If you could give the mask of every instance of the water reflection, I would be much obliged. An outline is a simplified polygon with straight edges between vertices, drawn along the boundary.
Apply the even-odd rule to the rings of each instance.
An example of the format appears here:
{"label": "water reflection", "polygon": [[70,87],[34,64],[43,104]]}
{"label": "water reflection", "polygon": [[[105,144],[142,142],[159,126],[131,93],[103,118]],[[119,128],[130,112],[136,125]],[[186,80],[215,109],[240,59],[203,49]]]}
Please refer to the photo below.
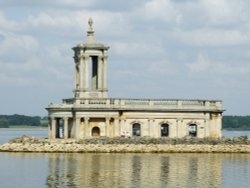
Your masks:
{"label": "water reflection", "polygon": [[47,179],[47,186],[51,188],[58,187],[130,187],[134,187],[138,188],[143,187],[199,187],[203,186],[208,187],[221,187],[222,159],[221,154],[146,154],[140,155],[142,154],[49,154],[49,171]]}

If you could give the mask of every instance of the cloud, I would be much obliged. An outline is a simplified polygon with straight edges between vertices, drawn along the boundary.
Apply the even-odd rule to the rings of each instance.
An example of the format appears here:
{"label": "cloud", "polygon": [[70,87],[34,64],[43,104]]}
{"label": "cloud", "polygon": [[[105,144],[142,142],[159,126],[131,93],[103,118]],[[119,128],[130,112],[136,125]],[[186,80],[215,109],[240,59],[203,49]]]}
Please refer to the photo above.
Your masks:
{"label": "cloud", "polygon": [[216,29],[215,29],[203,28],[202,29],[198,29],[190,31],[182,31],[180,30],[175,32],[173,35],[176,39],[177,40],[185,44],[195,46],[227,46],[240,45],[249,44],[250,42],[250,31],[246,32],[242,32],[237,30]]}
{"label": "cloud", "polygon": [[2,32],[5,31],[10,31],[8,30],[14,31],[19,30],[18,23],[12,20],[9,20],[7,19],[2,11],[0,11],[0,29]]}
{"label": "cloud", "polygon": [[233,64],[227,63],[222,62],[224,63],[217,62],[216,64],[215,71],[223,76],[231,76],[236,79],[236,78],[245,79],[249,79],[250,77],[250,65],[249,63],[247,64],[243,62],[234,62]]}
{"label": "cloud", "polygon": [[22,76],[16,77],[18,76],[9,75],[0,72],[0,84],[3,86],[7,86],[11,85],[12,86],[14,85],[15,87],[20,86],[27,86],[32,85],[36,82],[34,80],[29,78],[25,78]]}
{"label": "cloud", "polygon": [[247,13],[249,5],[250,5],[249,2],[242,0],[237,1],[231,0],[201,0],[200,2],[203,10],[204,10],[207,20],[205,21],[209,22],[208,24],[215,26],[220,26],[240,24],[238,23],[243,22],[249,21]]}
{"label": "cloud", "polygon": [[185,64],[190,74],[196,74],[205,76],[205,77],[214,79],[215,78],[218,80],[225,80],[225,79],[229,80],[233,80],[237,82],[241,82],[242,80],[246,80],[250,78],[250,64],[246,64],[245,62],[241,62],[227,61],[228,62],[219,61],[214,58],[215,59],[210,59],[207,54],[200,53],[198,56],[197,61],[193,63],[187,63]]}
{"label": "cloud", "polygon": [[[95,34],[97,40],[111,47],[109,51],[109,66],[110,96],[118,93],[117,97],[128,97],[132,96],[143,97],[195,97],[226,98],[236,87],[240,92],[235,92],[234,96],[230,96],[230,100],[246,99],[250,92],[247,85],[250,81],[249,65],[250,61],[249,49],[250,39],[250,16],[249,11],[250,1],[240,0],[156,0],[142,0],[128,2],[116,0],[101,1],[91,0],[82,1],[70,0],[41,1],[37,2],[26,0],[20,1],[19,0],[0,1],[0,85],[6,88],[6,97],[8,89],[17,87],[24,93],[15,97],[24,99],[25,91],[30,91],[29,96],[37,95],[44,101],[60,100],[64,96],[71,95],[73,84],[73,74],[74,62],[72,58],[73,54],[71,47],[85,40],[88,26],[87,21],[90,16],[93,17]],[[238,100],[242,105],[247,102]],[[237,110],[230,106],[232,112]],[[39,93],[45,93],[41,98]],[[33,91],[36,86],[37,94]]]}
{"label": "cloud", "polygon": [[142,10],[143,10],[143,12],[145,19],[150,20],[167,21],[178,20],[179,16],[178,18],[179,13],[177,8],[176,10],[175,5],[171,0],[152,0],[147,2],[146,2]]}
{"label": "cloud", "polygon": [[2,37],[2,39],[0,43],[0,60],[3,59],[6,61],[14,61],[19,62],[24,60],[24,59],[29,57],[37,51],[39,45],[37,41],[34,37],[27,35],[17,35],[13,33],[0,33]]}
{"label": "cloud", "polygon": [[[117,54],[116,55],[122,58],[131,57],[135,58],[133,59],[140,58],[141,60],[145,60],[145,58],[149,59],[155,58],[160,56],[164,56],[164,51],[161,46],[162,45],[153,42],[148,39],[149,40],[142,41],[119,41],[113,42],[111,43],[112,49],[113,52]],[[149,41],[151,42],[151,45],[149,45]],[[153,49],[152,47],[153,45]]]}
{"label": "cloud", "polygon": [[200,53],[196,62],[194,63],[187,63],[186,65],[191,73],[198,73],[196,72],[200,73],[209,72],[209,70],[211,67],[211,63],[207,56],[203,55],[205,54]]}
{"label": "cloud", "polygon": [[48,0],[39,1],[27,0],[18,1],[14,0],[9,0],[7,1],[1,1],[0,4],[3,7],[10,7],[8,6],[15,7],[15,6],[22,7],[31,7],[33,8],[35,6],[43,8],[80,8],[84,8],[89,7],[93,5],[98,1],[94,0],[86,0],[82,1],[76,0],[52,0],[54,1]]}

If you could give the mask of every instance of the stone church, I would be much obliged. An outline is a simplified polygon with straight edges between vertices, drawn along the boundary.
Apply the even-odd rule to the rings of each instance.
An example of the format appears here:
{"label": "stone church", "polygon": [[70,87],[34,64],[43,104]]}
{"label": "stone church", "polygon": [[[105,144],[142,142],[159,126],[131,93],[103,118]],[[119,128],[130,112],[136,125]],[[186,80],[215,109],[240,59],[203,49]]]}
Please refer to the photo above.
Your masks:
{"label": "stone church", "polygon": [[49,115],[49,138],[79,139],[103,136],[110,137],[143,137],[145,136],[157,138],[163,137],[178,138],[189,136],[201,138],[208,137],[221,137],[222,115],[223,109],[221,100],[209,100],[157,99],[138,99],[108,98],[107,73],[107,60],[109,47],[95,40],[92,19],[90,18],[88,22],[89,27],[87,33],[87,37],[86,41],[73,47],[74,53],[74,98],[64,99],[62,104],[50,104],[47,108]]}

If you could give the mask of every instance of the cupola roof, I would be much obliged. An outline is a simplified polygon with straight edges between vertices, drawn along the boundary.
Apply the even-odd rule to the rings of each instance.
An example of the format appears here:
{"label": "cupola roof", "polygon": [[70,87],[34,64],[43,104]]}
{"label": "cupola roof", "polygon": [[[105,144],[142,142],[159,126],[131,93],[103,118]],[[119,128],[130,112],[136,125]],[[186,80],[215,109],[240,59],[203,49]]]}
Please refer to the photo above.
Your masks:
{"label": "cupola roof", "polygon": [[92,26],[93,26],[93,19],[90,17],[88,21],[89,29],[88,27],[87,33],[87,37],[86,41],[83,41],[85,42],[79,44],[75,47],[72,49],[78,48],[91,49],[108,50],[109,48],[109,47],[99,42],[97,42],[94,36],[94,30]]}

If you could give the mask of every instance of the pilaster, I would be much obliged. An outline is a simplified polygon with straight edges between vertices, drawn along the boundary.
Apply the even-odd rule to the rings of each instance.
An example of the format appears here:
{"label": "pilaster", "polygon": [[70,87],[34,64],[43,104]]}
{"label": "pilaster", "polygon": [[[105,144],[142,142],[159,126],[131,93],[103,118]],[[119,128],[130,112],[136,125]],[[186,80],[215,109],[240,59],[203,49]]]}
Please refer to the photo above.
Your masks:
{"label": "pilaster", "polygon": [[109,134],[110,120],[110,117],[106,117],[105,120],[105,133],[107,137],[111,136]]}
{"label": "pilaster", "polygon": [[216,128],[218,136],[219,137],[223,136],[221,135],[222,123],[222,115],[219,113],[218,112],[217,119],[217,124]]}
{"label": "pilaster", "polygon": [[152,137],[151,136],[151,127],[150,120],[149,118],[147,122],[148,130],[148,136]]}
{"label": "pilaster", "polygon": [[103,71],[102,68],[103,70],[103,65],[102,56],[98,56],[98,88],[99,92],[101,90],[103,90]]}
{"label": "pilaster", "polygon": [[78,139],[80,138],[80,117],[76,117],[75,120],[75,138]]}
{"label": "pilaster", "polygon": [[106,90],[107,90],[107,56],[106,51],[103,58],[103,74],[102,72],[103,78],[103,89]]}
{"label": "pilaster", "polygon": [[68,137],[68,117],[64,117],[64,139],[67,139]]}
{"label": "pilaster", "polygon": [[51,139],[55,139],[56,137],[56,120],[53,116],[51,119],[51,127],[52,125],[51,132]]}
{"label": "pilaster", "polygon": [[89,61],[88,63],[89,59],[89,56],[88,55],[84,55],[84,64],[83,62],[84,66],[84,75],[82,76],[85,76],[84,82],[85,84],[84,85],[84,89],[86,89],[84,90],[89,89]]}
{"label": "pilaster", "polygon": [[119,119],[115,118],[114,121],[114,137],[119,136],[120,136],[120,132]]}
{"label": "pilaster", "polygon": [[[177,119],[176,122],[177,126],[176,127],[176,137],[179,138],[183,137],[183,132],[181,130],[183,129],[182,124],[183,120],[181,119]],[[183,131],[187,132],[187,130],[185,130]],[[184,133],[186,134],[188,133]]]}
{"label": "pilaster", "polygon": [[87,138],[88,136],[87,132],[88,134],[88,130],[89,118],[89,117],[85,117],[84,120],[84,138]]}
{"label": "pilaster", "polygon": [[86,79],[85,74],[85,55],[84,57],[83,53],[81,53],[80,58],[80,68],[79,72],[80,76],[80,89],[83,90],[81,89],[85,88]]}
{"label": "pilaster", "polygon": [[154,119],[149,119],[150,135],[152,137],[157,138],[157,133],[155,132],[159,131],[155,129],[154,124]]}
{"label": "pilaster", "polygon": [[126,133],[125,126],[126,119],[122,118],[121,117],[120,123],[121,121],[121,125],[120,128],[121,126],[120,131],[121,131],[120,134],[121,135],[124,133],[122,132]]}

